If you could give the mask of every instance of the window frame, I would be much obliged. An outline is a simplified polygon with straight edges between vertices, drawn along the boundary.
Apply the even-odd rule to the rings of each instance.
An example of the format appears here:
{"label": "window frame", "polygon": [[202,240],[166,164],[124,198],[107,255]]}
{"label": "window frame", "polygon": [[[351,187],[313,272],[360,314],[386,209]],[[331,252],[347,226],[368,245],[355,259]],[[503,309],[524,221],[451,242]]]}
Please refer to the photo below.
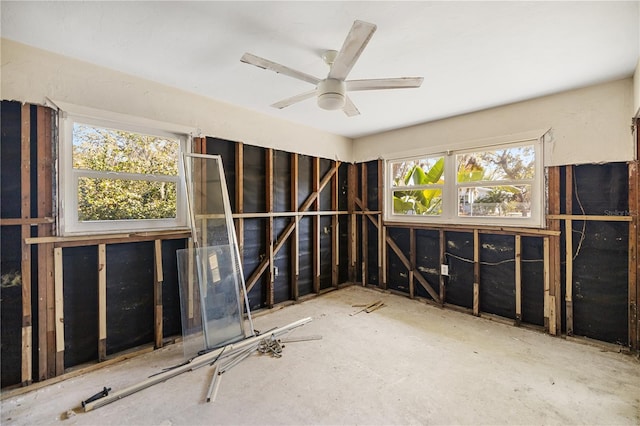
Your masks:
{"label": "window frame", "polygon": [[[460,144],[453,149],[444,149],[437,147],[417,153],[385,159],[384,176],[384,221],[391,223],[407,223],[444,225],[442,224],[514,227],[544,228],[545,219],[545,180],[543,138],[545,132],[541,133],[535,132],[538,136],[508,141],[485,141]],[[475,152],[490,151],[525,146],[534,146],[535,164],[533,181],[496,181],[496,185],[501,186],[514,183],[523,184],[531,184],[531,213],[529,217],[483,216],[458,216],[458,189],[463,187],[478,186],[470,182],[457,183],[457,155]],[[444,183],[442,187],[442,212],[439,216],[427,215],[393,214],[393,192],[399,188],[393,186],[393,175],[392,170],[393,164],[402,161],[417,161],[424,158],[444,156]]]}
{"label": "window frame", "polygon": [[[59,191],[58,204],[58,235],[64,236],[83,235],[114,234],[130,232],[138,232],[172,230],[188,230],[187,198],[182,157],[190,149],[192,132],[187,133],[185,128],[165,123],[87,108],[79,108],[75,111],[71,107],[59,112],[59,161],[58,184]],[[157,175],[154,179],[144,179],[152,175],[120,172],[82,170],[73,168],[73,128],[75,123],[154,136],[171,138],[179,140],[179,151],[177,155],[178,176]],[[97,178],[147,180],[154,182],[172,182],[176,184],[176,217],[164,219],[129,219],[86,221],[78,221],[78,183],[80,178]]]}

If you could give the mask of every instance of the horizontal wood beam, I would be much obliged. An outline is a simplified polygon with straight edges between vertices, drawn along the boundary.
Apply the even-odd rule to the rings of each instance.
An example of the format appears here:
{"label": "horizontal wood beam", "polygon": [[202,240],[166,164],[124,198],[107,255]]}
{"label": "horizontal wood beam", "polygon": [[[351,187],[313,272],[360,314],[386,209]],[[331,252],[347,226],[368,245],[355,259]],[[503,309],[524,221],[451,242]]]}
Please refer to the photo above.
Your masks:
{"label": "horizontal wood beam", "polygon": [[631,222],[634,218],[630,215],[583,215],[561,214],[550,214],[546,216],[547,219],[558,220],[567,220],[590,221],[596,221],[619,222]]}
{"label": "horizontal wood beam", "polygon": [[54,243],[56,247],[87,246],[104,244],[128,242],[151,241],[158,239],[164,240],[175,239],[188,238],[192,235],[190,230],[171,230],[167,231],[147,232],[134,233],[112,234],[72,236],[56,237],[57,236],[43,237],[35,237],[25,238],[25,244],[29,245],[34,244],[41,244]]}

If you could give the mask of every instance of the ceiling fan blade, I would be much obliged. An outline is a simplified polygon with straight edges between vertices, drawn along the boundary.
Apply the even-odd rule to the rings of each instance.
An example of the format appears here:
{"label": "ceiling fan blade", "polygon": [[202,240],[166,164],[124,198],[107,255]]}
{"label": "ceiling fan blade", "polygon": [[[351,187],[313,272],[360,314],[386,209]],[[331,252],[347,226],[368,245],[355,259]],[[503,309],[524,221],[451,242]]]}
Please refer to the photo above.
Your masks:
{"label": "ceiling fan blade", "polygon": [[343,107],[343,112],[349,117],[360,115],[360,112],[352,101],[348,96],[345,96],[345,104]]}
{"label": "ceiling fan blade", "polygon": [[313,76],[290,68],[285,66],[249,53],[245,53],[241,58],[241,62],[256,66],[260,68],[266,69],[289,76],[290,77],[305,81],[315,85],[321,80]]}
{"label": "ceiling fan blade", "polygon": [[271,105],[273,107],[280,109],[287,107],[293,104],[310,98],[316,96],[316,89],[310,91],[302,93],[286,99],[282,100]]}
{"label": "ceiling fan blade", "polygon": [[380,90],[385,89],[416,88],[420,87],[424,79],[423,77],[403,77],[399,78],[372,79],[356,80],[346,81],[346,87],[348,91]]}
{"label": "ceiling fan blade", "polygon": [[329,74],[329,78],[341,80],[345,80],[357,60],[368,43],[373,34],[376,31],[377,25],[357,20],[353,24],[353,25],[331,67]]}

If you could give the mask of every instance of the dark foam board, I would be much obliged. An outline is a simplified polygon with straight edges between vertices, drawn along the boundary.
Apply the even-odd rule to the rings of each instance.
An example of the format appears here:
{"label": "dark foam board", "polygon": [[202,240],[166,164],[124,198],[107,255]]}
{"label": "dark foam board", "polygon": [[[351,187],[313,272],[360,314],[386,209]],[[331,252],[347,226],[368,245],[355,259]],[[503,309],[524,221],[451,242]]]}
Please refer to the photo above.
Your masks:
{"label": "dark foam board", "polygon": [[444,302],[468,308],[473,308],[473,285],[474,279],[473,250],[473,234],[465,232],[446,232],[445,236],[446,240],[445,248],[446,252],[445,260],[449,268],[449,274],[446,284],[446,301]]}
{"label": "dark foam board", "polygon": [[503,235],[480,234],[480,311],[501,316],[507,318],[515,319],[515,240],[513,236]]}
{"label": "dark foam board", "polygon": [[64,363],[66,368],[87,362],[97,360],[98,356],[98,250],[97,246],[63,248],[62,254],[64,281],[63,286],[64,326],[65,344]]}
{"label": "dark foam board", "polygon": [[[436,293],[439,293],[440,271],[440,255],[439,232],[431,230],[415,230],[416,258],[416,269],[428,282]],[[416,282],[415,289],[416,295],[422,297],[432,299],[427,291],[420,283]]]}
{"label": "dark foam board", "polygon": [[154,294],[153,290],[154,276],[154,242],[138,242],[107,245],[106,249],[107,267],[106,275],[107,285],[107,354],[111,354],[152,342],[154,338]]}

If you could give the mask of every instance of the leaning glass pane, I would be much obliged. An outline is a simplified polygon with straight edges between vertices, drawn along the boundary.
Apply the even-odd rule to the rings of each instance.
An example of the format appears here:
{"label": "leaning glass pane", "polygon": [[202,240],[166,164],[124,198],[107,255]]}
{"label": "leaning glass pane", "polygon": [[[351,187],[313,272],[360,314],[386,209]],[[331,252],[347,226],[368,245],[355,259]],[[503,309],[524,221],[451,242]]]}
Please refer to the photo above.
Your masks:
{"label": "leaning glass pane", "polygon": [[535,174],[535,150],[533,145],[522,146],[488,151],[480,151],[456,155],[457,171],[457,182],[495,181],[514,180],[524,180],[533,179]]}
{"label": "leaning glass pane", "polygon": [[199,302],[203,326],[202,333],[204,339],[205,349],[211,349],[245,337],[244,326],[243,306],[247,307],[246,311],[250,326],[250,334],[254,335],[239,254],[224,175],[221,157],[201,154],[184,154],[189,209],[191,218],[195,262],[195,275],[193,279],[198,283],[201,296]]}
{"label": "leaning glass pane", "polygon": [[436,216],[442,214],[442,188],[432,188],[411,190],[393,191],[393,214],[400,215],[411,215]]}
{"label": "leaning glass pane", "polygon": [[464,217],[470,216],[479,217],[503,217],[522,218],[531,216],[531,185],[505,185],[501,186],[479,186],[458,188],[458,217]]}

